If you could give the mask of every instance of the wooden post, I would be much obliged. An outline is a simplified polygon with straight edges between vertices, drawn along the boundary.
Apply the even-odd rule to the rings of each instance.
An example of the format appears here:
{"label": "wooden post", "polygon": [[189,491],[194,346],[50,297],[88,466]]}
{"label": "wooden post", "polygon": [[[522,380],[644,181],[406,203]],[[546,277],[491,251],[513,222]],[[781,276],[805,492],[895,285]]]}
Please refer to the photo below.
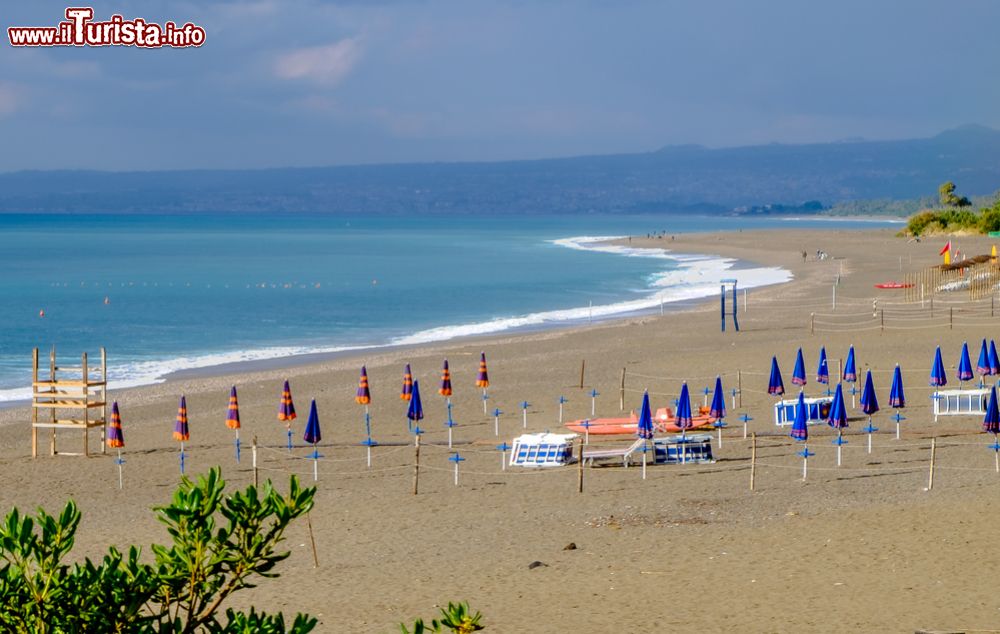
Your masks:
{"label": "wooden post", "polygon": [[415,451],[414,466],[412,488],[413,495],[417,495],[418,493],[419,469],[420,453],[420,434],[415,434]]}
{"label": "wooden post", "polygon": [[881,332],[884,332],[884,325],[885,327],[884,320],[884,308],[880,310],[881,324]]}
{"label": "wooden post", "polygon": [[810,318],[810,334],[814,334],[815,318],[815,313],[811,313]]}
{"label": "wooden post", "polygon": [[994,317],[994,312],[995,296],[991,296],[991,318]]}
{"label": "wooden post", "polygon": [[756,433],[752,431],[751,458],[750,481],[750,490],[755,491],[755,476],[756,466],[757,444]]}
{"label": "wooden post", "polygon": [[584,458],[583,453],[584,445],[582,440],[578,446],[578,493],[583,493],[584,489]]}
{"label": "wooden post", "polygon": [[252,438],[252,459],[253,479],[253,483],[254,487],[257,487],[259,482],[258,470],[257,461],[257,437],[255,433]]}
{"label": "wooden post", "polygon": [[626,369],[624,366],[622,369],[620,388],[620,411],[624,411],[625,401],[625,391],[626,373]]}
{"label": "wooden post", "polygon": [[738,389],[737,387],[738,395],[738,399],[739,407],[742,408],[742,389],[741,370],[738,370]]}
{"label": "wooden post", "polygon": [[581,361],[580,380],[579,387],[581,390],[584,388],[585,366],[585,359]]}
{"label": "wooden post", "polygon": [[953,314],[954,308],[950,306],[949,311],[949,330],[953,329]]}
{"label": "wooden post", "polygon": [[89,457],[89,390],[89,373],[87,353],[83,352],[81,362],[83,388],[82,386],[83,406],[83,453],[85,457]]}
{"label": "wooden post", "polygon": [[[50,455],[56,455],[56,430],[55,426],[56,416],[56,408],[50,408],[50,421],[52,425],[50,432]],[[57,373],[56,360],[56,349],[54,345],[50,351],[50,380],[54,384],[56,380]],[[53,384],[53,389],[55,389]]]}
{"label": "wooden post", "polygon": [[933,490],[934,474],[935,461],[936,447],[936,438],[931,438],[931,455],[930,460],[928,486],[928,490]]}
{"label": "wooden post", "polygon": [[314,562],[314,568],[318,568],[318,555],[315,540],[309,512],[307,512],[307,523],[311,545]]}
{"label": "wooden post", "polygon": [[32,420],[32,457],[37,458],[37,436],[38,408],[34,406],[34,396],[38,391],[39,387],[37,386],[38,380],[38,373],[39,351],[37,347],[33,349],[32,389],[33,393]]}
{"label": "wooden post", "polygon": [[101,437],[102,453],[107,454],[107,445],[106,438],[108,421],[107,410],[107,363],[106,348],[100,347],[101,359],[101,376],[100,399],[103,404],[102,409],[102,418]]}

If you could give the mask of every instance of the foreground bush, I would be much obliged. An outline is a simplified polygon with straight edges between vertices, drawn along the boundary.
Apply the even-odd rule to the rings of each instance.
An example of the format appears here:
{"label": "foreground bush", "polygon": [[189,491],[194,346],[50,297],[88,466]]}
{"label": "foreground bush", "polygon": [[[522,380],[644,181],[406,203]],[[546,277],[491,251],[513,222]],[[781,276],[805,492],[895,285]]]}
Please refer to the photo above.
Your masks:
{"label": "foreground bush", "polygon": [[309,633],[318,621],[300,613],[286,630],[283,614],[226,611],[224,617],[220,614],[224,601],[236,591],[251,587],[258,578],[280,576],[272,570],[290,553],[275,551],[290,523],[312,509],[315,489],[303,489],[292,475],[287,496],[282,496],[267,482],[259,492],[255,486],[224,497],[225,484],[216,468],[195,483],[185,477],[168,505],[154,509],[173,540],[169,546],[153,545],[154,564],[140,562],[140,549],[131,545],[126,556],[113,546],[99,564],[88,560],[71,566],[63,562],[72,550],[81,515],[73,501],[68,502],[58,517],[39,509],[35,518],[10,511],[0,528],[0,631],[48,633],[74,632],[167,633]]}
{"label": "foreground bush", "polygon": [[412,633],[405,624],[400,624],[401,634],[435,634],[443,632],[447,629],[458,634],[468,634],[485,629],[480,623],[482,616],[479,612],[472,613],[467,603],[449,603],[447,608],[441,608],[441,618],[432,620],[430,625],[426,625],[422,619],[417,619],[414,623]]}

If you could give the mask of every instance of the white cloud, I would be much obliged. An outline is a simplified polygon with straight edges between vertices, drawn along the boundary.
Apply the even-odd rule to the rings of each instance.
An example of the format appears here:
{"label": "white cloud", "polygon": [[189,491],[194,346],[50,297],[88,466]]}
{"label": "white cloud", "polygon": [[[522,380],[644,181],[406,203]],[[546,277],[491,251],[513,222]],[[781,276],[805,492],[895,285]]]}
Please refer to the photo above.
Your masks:
{"label": "white cloud", "polygon": [[331,44],[298,49],[279,56],[274,65],[275,74],[282,79],[300,79],[327,85],[336,85],[350,73],[360,59],[362,50],[359,38],[347,38]]}

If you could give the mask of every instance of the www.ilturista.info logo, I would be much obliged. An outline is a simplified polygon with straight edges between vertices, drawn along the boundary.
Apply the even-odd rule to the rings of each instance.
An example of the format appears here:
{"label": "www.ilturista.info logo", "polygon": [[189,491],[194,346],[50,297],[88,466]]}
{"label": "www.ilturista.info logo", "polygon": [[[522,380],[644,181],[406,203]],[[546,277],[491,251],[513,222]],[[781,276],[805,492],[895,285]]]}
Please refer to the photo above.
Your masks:
{"label": "www.ilturista.info logo", "polygon": [[176,48],[199,47],[206,41],[205,29],[189,22],[180,27],[172,21],[161,24],[148,22],[141,18],[127,20],[116,14],[107,21],[93,22],[94,12],[91,7],[70,7],[65,10],[66,20],[53,27],[7,27],[10,44],[16,47],[90,46],[134,46],[146,48],[172,47]]}

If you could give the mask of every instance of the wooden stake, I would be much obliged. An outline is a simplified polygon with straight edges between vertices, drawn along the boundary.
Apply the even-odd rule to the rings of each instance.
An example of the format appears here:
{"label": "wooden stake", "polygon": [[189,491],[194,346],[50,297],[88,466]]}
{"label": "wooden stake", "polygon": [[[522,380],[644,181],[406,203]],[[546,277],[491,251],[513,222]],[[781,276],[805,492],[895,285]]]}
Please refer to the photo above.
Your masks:
{"label": "wooden stake", "polygon": [[754,431],[751,435],[752,439],[751,450],[751,459],[750,482],[750,490],[754,492],[755,488],[756,456],[757,454],[757,443],[756,434]]}
{"label": "wooden stake", "polygon": [[253,483],[254,487],[257,487],[259,482],[258,466],[257,461],[257,437],[255,433],[252,438],[252,461],[253,479]]}
{"label": "wooden stake", "polygon": [[810,334],[814,334],[815,330],[814,331],[815,323],[815,313],[811,313],[810,318]]}
{"label": "wooden stake", "polygon": [[953,314],[954,308],[950,306],[949,311],[949,330],[953,329]]}
{"label": "wooden stake", "polygon": [[[38,410],[36,407],[32,407],[32,457],[37,459],[37,448],[38,432],[37,434]],[[38,348],[33,348],[33,367],[32,374],[33,388],[33,393],[37,393],[39,388],[33,384],[38,383],[38,372],[39,352]]]}
{"label": "wooden stake", "polygon": [[582,442],[578,446],[578,493],[583,493],[584,489],[584,459],[583,452],[584,446]]}
{"label": "wooden stake", "polygon": [[881,332],[884,332],[884,325],[885,327],[884,320],[884,308],[880,310],[881,324]]}
{"label": "wooden stake", "polygon": [[413,496],[418,494],[420,452],[420,435],[416,433],[415,444],[415,451],[414,466],[412,488]]}
{"label": "wooden stake", "polygon": [[934,481],[935,456],[936,452],[936,438],[931,438],[931,450],[928,481],[928,490],[932,490]]}
{"label": "wooden stake", "polygon": [[738,394],[738,399],[739,407],[742,408],[742,389],[741,370],[738,370],[738,386],[737,390]]}
{"label": "wooden stake", "polygon": [[625,399],[625,391],[626,373],[626,369],[624,366],[622,369],[620,388],[620,411],[624,411]]}
{"label": "wooden stake", "polygon": [[307,512],[307,523],[311,545],[314,562],[314,568],[318,568],[318,555],[315,540],[309,512]]}
{"label": "wooden stake", "polygon": [[581,390],[584,388],[585,366],[585,359],[581,361],[580,380],[579,387]]}

